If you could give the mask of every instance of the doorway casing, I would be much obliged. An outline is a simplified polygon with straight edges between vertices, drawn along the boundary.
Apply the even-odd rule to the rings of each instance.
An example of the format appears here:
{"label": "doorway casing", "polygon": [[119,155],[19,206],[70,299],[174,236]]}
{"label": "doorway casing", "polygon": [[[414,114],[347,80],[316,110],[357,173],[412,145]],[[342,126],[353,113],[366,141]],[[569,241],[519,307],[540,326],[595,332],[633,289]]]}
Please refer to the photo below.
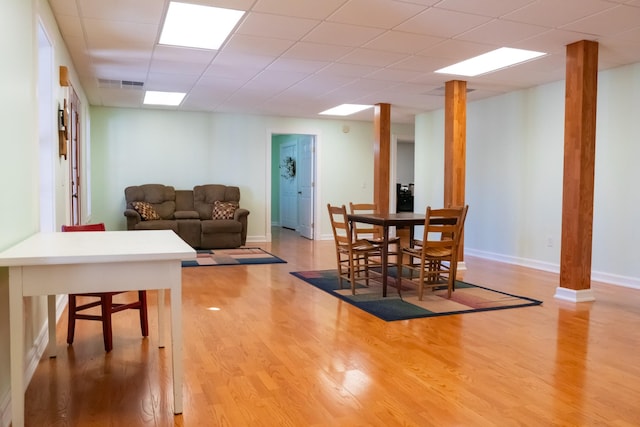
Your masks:
{"label": "doorway casing", "polygon": [[310,198],[311,200],[313,222],[312,226],[313,240],[318,239],[320,226],[317,207],[320,206],[319,196],[320,192],[320,187],[318,177],[318,172],[320,165],[321,136],[319,130],[297,129],[267,130],[266,164],[267,178],[265,181],[265,193],[266,197],[265,204],[266,208],[265,219],[266,241],[272,241],[271,227],[273,222],[272,217],[273,177],[280,175],[273,169],[278,166],[274,164],[273,153],[273,140],[274,136],[283,135],[300,135],[311,136],[314,142],[311,162],[312,166],[311,178],[312,184],[311,188],[312,194]]}

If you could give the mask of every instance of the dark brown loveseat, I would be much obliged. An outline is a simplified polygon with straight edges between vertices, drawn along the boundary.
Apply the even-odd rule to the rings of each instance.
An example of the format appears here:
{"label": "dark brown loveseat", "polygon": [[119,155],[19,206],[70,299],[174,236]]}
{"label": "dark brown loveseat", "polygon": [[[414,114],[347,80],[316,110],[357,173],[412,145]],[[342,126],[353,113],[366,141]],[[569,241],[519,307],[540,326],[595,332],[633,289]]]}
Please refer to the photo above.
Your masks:
{"label": "dark brown loveseat", "polygon": [[[205,249],[238,247],[246,244],[248,210],[239,207],[240,191],[238,187],[213,184],[195,186],[192,190],[175,190],[174,187],[160,184],[147,184],[127,187],[125,191],[126,208],[124,212],[127,222],[127,230],[171,229],[192,247]],[[232,204],[233,208],[220,215],[219,205],[228,208]],[[223,219],[215,219],[214,206],[218,217]]]}

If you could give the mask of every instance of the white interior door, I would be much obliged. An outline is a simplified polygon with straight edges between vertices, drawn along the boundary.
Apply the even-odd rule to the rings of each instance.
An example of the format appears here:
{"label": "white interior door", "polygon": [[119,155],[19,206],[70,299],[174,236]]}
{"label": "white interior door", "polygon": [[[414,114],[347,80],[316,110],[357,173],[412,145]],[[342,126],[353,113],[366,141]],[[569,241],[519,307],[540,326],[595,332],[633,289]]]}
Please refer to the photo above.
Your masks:
{"label": "white interior door", "polygon": [[298,211],[298,221],[299,219],[298,229],[301,236],[313,240],[314,236],[314,157],[315,139],[313,135],[304,135],[299,138],[298,147]]}
{"label": "white interior door", "polygon": [[[297,230],[298,226],[298,185],[297,148],[297,142],[288,142],[280,145],[280,159],[279,163],[280,167],[280,225],[283,227]],[[295,172],[292,177],[286,170],[287,159],[293,159],[295,166]]]}

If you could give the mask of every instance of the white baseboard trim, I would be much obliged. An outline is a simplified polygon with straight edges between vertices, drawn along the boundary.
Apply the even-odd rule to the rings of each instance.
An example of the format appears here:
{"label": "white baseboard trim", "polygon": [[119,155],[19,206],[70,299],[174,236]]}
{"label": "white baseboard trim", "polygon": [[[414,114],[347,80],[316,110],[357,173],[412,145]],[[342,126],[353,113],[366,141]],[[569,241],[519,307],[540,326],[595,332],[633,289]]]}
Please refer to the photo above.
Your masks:
{"label": "white baseboard trim", "polygon": [[[25,391],[29,384],[41,359],[47,348],[49,335],[47,322],[45,321],[40,330],[35,340],[31,349],[29,349],[25,355],[25,368],[24,377]],[[9,389],[4,395],[0,397],[0,426],[7,427],[11,424],[11,390]],[[68,300],[66,295],[56,300],[56,323],[60,318],[67,304]]]}
{"label": "white baseboard trim", "polygon": [[248,243],[258,243],[269,242],[270,240],[270,235],[269,238],[265,235],[261,235],[257,236],[253,235],[255,236],[247,236],[246,241]]}
{"label": "white baseboard trim", "polygon": [[[552,263],[530,259],[511,256],[495,253],[467,248],[465,246],[465,254],[476,257],[535,269],[559,274],[560,269],[559,264]],[[640,278],[625,276],[609,273],[595,271],[591,271],[591,280],[613,285],[636,289],[640,289]]]}
{"label": "white baseboard trim", "polygon": [[1,413],[0,422],[0,426],[5,427],[9,427],[11,421],[10,398],[10,391],[6,391],[0,400],[0,415]]}
{"label": "white baseboard trim", "polygon": [[595,301],[595,297],[592,289],[576,290],[561,287],[557,287],[555,292],[554,298],[566,301],[577,303],[588,302]]}

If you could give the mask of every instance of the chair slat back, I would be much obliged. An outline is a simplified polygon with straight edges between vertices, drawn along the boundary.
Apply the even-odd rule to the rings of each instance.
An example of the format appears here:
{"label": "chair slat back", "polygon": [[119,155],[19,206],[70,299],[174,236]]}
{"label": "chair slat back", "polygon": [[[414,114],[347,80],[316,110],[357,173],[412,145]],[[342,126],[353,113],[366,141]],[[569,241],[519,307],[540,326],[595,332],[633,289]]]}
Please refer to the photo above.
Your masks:
{"label": "chair slat back", "polygon": [[[371,237],[378,239],[382,238],[382,231],[381,227],[369,224],[359,223],[355,222],[353,226],[353,230],[356,240]],[[378,214],[378,209],[377,204],[373,203],[354,203],[350,202],[350,214]]]}
{"label": "chair slat back", "polygon": [[352,242],[352,231],[347,216],[346,207],[343,205],[339,207],[328,204],[328,210],[334,236],[336,243],[342,245],[350,245]]}
{"label": "chair slat back", "polygon": [[105,223],[94,223],[96,224],[73,225],[62,225],[61,232],[72,232],[95,231],[106,231]]}
{"label": "chair slat back", "polygon": [[423,248],[453,248],[457,246],[468,207],[453,208],[433,209],[427,206],[425,217],[425,223],[423,235]]}

